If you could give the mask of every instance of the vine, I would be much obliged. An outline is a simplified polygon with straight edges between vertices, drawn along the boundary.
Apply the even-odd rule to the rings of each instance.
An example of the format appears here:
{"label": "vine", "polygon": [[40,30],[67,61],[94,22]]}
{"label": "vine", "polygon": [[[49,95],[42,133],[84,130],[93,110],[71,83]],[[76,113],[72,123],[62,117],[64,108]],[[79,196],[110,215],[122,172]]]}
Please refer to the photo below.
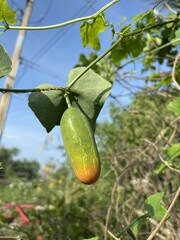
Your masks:
{"label": "vine", "polygon": [[[70,89],[75,82],[80,78],[90,69],[97,63],[107,55],[119,44],[125,39],[131,37],[133,37],[142,33],[150,30],[156,28],[172,23],[177,23],[177,20],[180,20],[179,14],[177,18],[176,16],[175,18],[165,22],[155,24],[151,26],[144,27],[143,29],[139,29],[134,31],[133,32],[128,34],[124,34],[123,32],[119,32],[118,34],[119,36],[118,40],[116,40],[108,50],[107,50],[96,59],[84,69],[84,71],[75,78],[73,80],[67,87],[67,90],[71,90]],[[10,89],[0,88],[0,91],[3,92],[25,93],[30,92],[36,92],[40,91],[40,90],[34,89],[29,89],[22,90]],[[180,38],[177,38],[169,43],[162,45],[162,46],[151,51],[146,53],[146,54],[150,54],[155,53],[155,52],[167,47],[170,45],[176,44],[179,43],[180,39]],[[55,87],[56,88],[42,89],[41,90],[41,91],[61,90],[61,92],[64,88],[63,87],[59,88]],[[132,59],[128,62],[130,63],[140,59],[143,58],[142,56],[135,59]],[[123,31],[127,31],[127,28],[126,30]]]}
{"label": "vine", "polygon": [[63,23],[59,23],[54,25],[38,27],[26,26],[28,27],[18,26],[14,26],[8,25],[8,24],[5,20],[4,25],[5,26],[0,26],[0,28],[4,30],[4,31],[9,30],[42,30],[48,30],[58,28],[65,27],[65,26],[73,24],[79,22],[91,20],[95,19],[99,15],[107,9],[111,7],[113,5],[120,1],[121,0],[114,0],[104,6],[99,10],[95,13],[89,16],[77,18],[69,21],[67,21]]}
{"label": "vine", "polygon": [[[105,69],[106,73],[111,69],[110,73],[114,78],[118,71],[131,63],[142,60],[144,64],[144,71],[152,70],[154,61],[158,61],[162,64],[164,60],[164,49],[167,49],[168,53],[173,52],[173,64],[171,59],[166,63],[173,68],[169,79],[169,77],[153,87],[162,87],[163,84],[175,84],[175,90],[180,90],[180,81],[177,75],[178,64],[180,55],[177,51],[177,47],[180,42],[180,33],[178,29],[180,18],[179,12],[174,12],[168,20],[164,20],[156,16],[154,12],[156,7],[164,1],[159,1],[152,9],[136,17],[132,23],[117,31],[112,23],[108,23],[104,12],[120,0],[113,0],[91,15],[52,25],[35,27],[29,26],[27,27],[13,26],[9,24],[15,24],[15,11],[9,8],[5,0],[0,3],[0,20],[3,24],[1,34],[8,30],[35,30],[37,31],[54,29],[81,22],[80,31],[83,47],[89,46],[94,50],[100,50],[99,33],[105,31],[108,26],[111,30],[113,40],[116,35],[117,39],[113,41],[110,47],[100,55],[96,56],[91,59],[81,58],[81,65],[71,70],[67,78],[67,83],[65,87],[42,84],[32,89],[22,89],[0,88],[0,92],[4,94],[9,93],[14,93],[18,94],[29,93],[28,102],[29,106],[48,133],[56,126],[60,125],[63,114],[71,107],[79,109],[87,119],[86,130],[94,135],[96,124],[96,120],[108,96],[111,96],[121,105],[118,101],[118,97],[111,94],[114,81],[107,78],[103,75]],[[117,163],[118,154],[111,156],[114,161],[111,167],[115,177],[115,181],[110,196],[110,203],[106,213],[105,224],[103,227],[105,239],[107,239],[107,233],[114,239],[118,239],[125,234],[133,235],[135,239],[144,222],[154,218],[161,221],[146,240],[150,240],[156,235],[160,228],[167,219],[179,195],[180,189],[179,187],[168,209],[161,204],[164,195],[164,191],[147,196],[144,202],[144,213],[133,220],[115,234],[109,230],[110,215],[114,206],[115,200],[119,200],[118,189],[120,181],[133,165],[139,163],[137,159],[142,158],[153,147],[160,161],[160,165],[156,166],[155,173],[160,174],[164,169],[168,168],[175,174],[179,174],[178,166],[174,164],[177,157],[180,157],[180,143],[171,144],[166,140],[165,133],[166,127],[157,136],[154,143],[146,139],[144,141],[149,145],[129,163],[122,170],[122,166]],[[10,74],[12,65],[4,48],[1,46],[0,51],[0,55],[4,57],[0,66],[0,73],[1,77]],[[174,101],[170,102],[167,107],[171,111],[178,117],[173,122],[178,122],[180,114],[179,109],[180,98],[178,96]],[[167,158],[163,158],[157,145],[163,138],[167,143],[163,150],[165,149]],[[103,62],[106,60],[113,64],[115,68],[109,69],[103,68]],[[141,111],[130,111],[127,106],[122,109],[132,114],[132,113],[144,115]],[[81,144],[85,138],[82,131],[82,139],[78,138],[78,140]],[[70,147],[74,150],[78,141],[74,141],[74,145]],[[76,154],[72,154],[74,163],[76,160]],[[87,176],[88,169],[85,163],[84,167]],[[78,156],[82,152],[80,147],[77,154]],[[158,34],[162,30],[163,39]],[[167,36],[166,29],[172,32]],[[152,123],[152,119],[148,116],[149,123]],[[80,161],[79,170],[83,169]],[[115,209],[118,213],[118,202]],[[157,54],[157,59],[153,58],[154,54]],[[77,129],[81,126],[74,124]],[[81,159],[86,160],[85,154]],[[173,139],[175,133],[173,132],[171,139]],[[156,130],[156,124],[152,124]],[[171,124],[167,128],[169,132]],[[78,130],[74,135],[77,137]],[[65,136],[69,130],[66,129]],[[74,133],[74,128],[72,128],[72,133]],[[97,145],[93,145],[95,150]],[[93,165],[93,160],[89,166]],[[66,120],[63,125],[66,126]],[[145,78],[146,82],[149,79]],[[119,84],[121,82],[115,81]]]}

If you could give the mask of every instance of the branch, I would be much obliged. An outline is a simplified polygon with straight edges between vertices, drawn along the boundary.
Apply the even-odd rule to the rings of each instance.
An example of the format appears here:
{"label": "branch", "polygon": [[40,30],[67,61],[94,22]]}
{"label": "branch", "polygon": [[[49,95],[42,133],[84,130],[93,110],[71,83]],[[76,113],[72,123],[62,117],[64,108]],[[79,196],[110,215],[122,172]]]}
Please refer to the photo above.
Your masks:
{"label": "branch", "polygon": [[172,209],[180,193],[180,187],[179,187],[169,207],[166,213],[158,225],[153,231],[150,235],[147,240],[152,240],[153,238],[156,234],[160,228],[166,220]]}
{"label": "branch", "polygon": [[179,175],[180,173],[180,171],[177,169],[170,166],[167,162],[168,161],[165,161],[159,153],[158,150],[157,146],[152,142],[151,142],[146,139],[144,140],[149,143],[153,146],[156,151],[157,154],[159,158],[166,167],[173,171],[178,173]]}
{"label": "branch", "polygon": [[51,88],[43,88],[27,89],[16,89],[4,88],[0,88],[0,93],[1,91],[4,95],[4,93],[8,93],[9,92],[22,94],[23,93],[36,92],[51,91],[52,91],[52,90],[65,92],[65,88],[61,87],[53,87]]}
{"label": "branch", "polygon": [[176,80],[175,76],[176,72],[176,68],[177,62],[180,57],[180,53],[179,53],[176,58],[173,65],[172,74],[172,81],[174,82],[180,92],[180,86]]}
{"label": "branch", "polygon": [[116,238],[109,230],[107,231],[110,236],[114,239],[116,240],[120,240],[120,238]]}
{"label": "branch", "polygon": [[28,27],[22,26],[13,26],[9,25],[5,26],[0,26],[0,28],[4,29],[5,30],[45,30],[58,28],[73,24],[77,22],[85,21],[94,19],[101,13],[105,10],[107,9],[119,1],[120,0],[114,0],[107,4],[95,13],[89,16],[77,18],[72,20],[66,21],[66,22],[53,25],[37,27],[27,26]]}

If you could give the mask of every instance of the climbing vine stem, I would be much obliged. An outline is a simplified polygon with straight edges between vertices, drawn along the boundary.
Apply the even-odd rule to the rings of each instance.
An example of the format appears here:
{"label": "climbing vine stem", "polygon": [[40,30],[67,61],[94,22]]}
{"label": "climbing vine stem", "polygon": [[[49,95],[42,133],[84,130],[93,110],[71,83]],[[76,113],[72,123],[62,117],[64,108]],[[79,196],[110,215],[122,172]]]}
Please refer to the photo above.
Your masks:
{"label": "climbing vine stem", "polygon": [[116,3],[120,1],[118,0],[114,0],[107,4],[95,13],[89,16],[77,18],[66,22],[53,25],[45,26],[34,27],[30,26],[24,27],[26,26],[14,26],[8,25],[0,26],[1,29],[8,30],[46,30],[58,28],[73,24],[77,22],[87,21],[90,20],[94,19],[101,13]]}
{"label": "climbing vine stem", "polygon": [[[147,26],[143,28],[136,30],[132,31],[131,33],[125,34],[124,34],[120,32],[119,35],[118,39],[112,44],[108,50],[107,50],[102,54],[86,67],[84,71],[83,71],[76,77],[74,79],[67,87],[67,88],[60,87],[48,88],[42,89],[38,88],[34,89],[10,89],[0,88],[0,92],[5,92],[3,93],[9,92],[20,93],[35,92],[48,91],[55,90],[59,90],[65,92],[65,90],[69,91],[70,89],[80,77],[81,77],[91,68],[98,62],[111,52],[117,45],[121,43],[121,41],[127,38],[132,37],[147,31],[153,29],[153,28],[157,28],[165,25],[171,23],[175,22],[180,21],[180,16],[177,17],[172,19],[165,22],[157,23],[153,25]],[[173,44],[173,41],[170,43]]]}
{"label": "climbing vine stem", "polygon": [[16,89],[4,88],[0,88],[0,92],[5,93],[11,92],[19,94],[33,92],[39,92],[48,91],[52,91],[52,90],[65,92],[65,88],[61,87],[53,87],[49,88],[43,88],[27,89]]}

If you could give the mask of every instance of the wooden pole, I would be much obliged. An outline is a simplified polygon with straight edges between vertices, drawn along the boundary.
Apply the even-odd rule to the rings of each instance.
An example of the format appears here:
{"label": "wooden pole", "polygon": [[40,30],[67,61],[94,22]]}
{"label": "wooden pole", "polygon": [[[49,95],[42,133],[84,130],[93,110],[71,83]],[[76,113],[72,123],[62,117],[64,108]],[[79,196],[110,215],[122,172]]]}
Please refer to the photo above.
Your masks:
{"label": "wooden pole", "polygon": [[[14,86],[14,84],[20,61],[20,57],[24,41],[26,33],[26,30],[20,30],[16,41],[14,52],[12,58],[12,70],[10,74],[7,77],[4,88],[7,88],[12,89]],[[1,141],[5,123],[8,111],[11,98],[11,93],[7,92],[5,93],[3,93],[0,98],[0,141]],[[31,15],[33,3],[34,3],[34,0],[27,0],[27,4],[24,16],[22,21],[21,26],[27,26]]]}

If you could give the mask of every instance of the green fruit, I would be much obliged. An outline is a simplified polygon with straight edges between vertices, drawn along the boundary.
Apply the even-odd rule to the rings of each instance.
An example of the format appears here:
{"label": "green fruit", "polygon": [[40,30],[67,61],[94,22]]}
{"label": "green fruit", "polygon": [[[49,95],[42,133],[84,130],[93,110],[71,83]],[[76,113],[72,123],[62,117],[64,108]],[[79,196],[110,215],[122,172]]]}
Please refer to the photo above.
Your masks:
{"label": "green fruit", "polygon": [[91,184],[95,182],[98,178],[100,174],[100,160],[96,144],[92,130],[88,121],[84,114],[77,108],[71,107],[64,112],[60,122],[61,130],[62,137],[64,144],[66,150],[71,163],[71,165],[76,176],[81,182],[87,184]]}

